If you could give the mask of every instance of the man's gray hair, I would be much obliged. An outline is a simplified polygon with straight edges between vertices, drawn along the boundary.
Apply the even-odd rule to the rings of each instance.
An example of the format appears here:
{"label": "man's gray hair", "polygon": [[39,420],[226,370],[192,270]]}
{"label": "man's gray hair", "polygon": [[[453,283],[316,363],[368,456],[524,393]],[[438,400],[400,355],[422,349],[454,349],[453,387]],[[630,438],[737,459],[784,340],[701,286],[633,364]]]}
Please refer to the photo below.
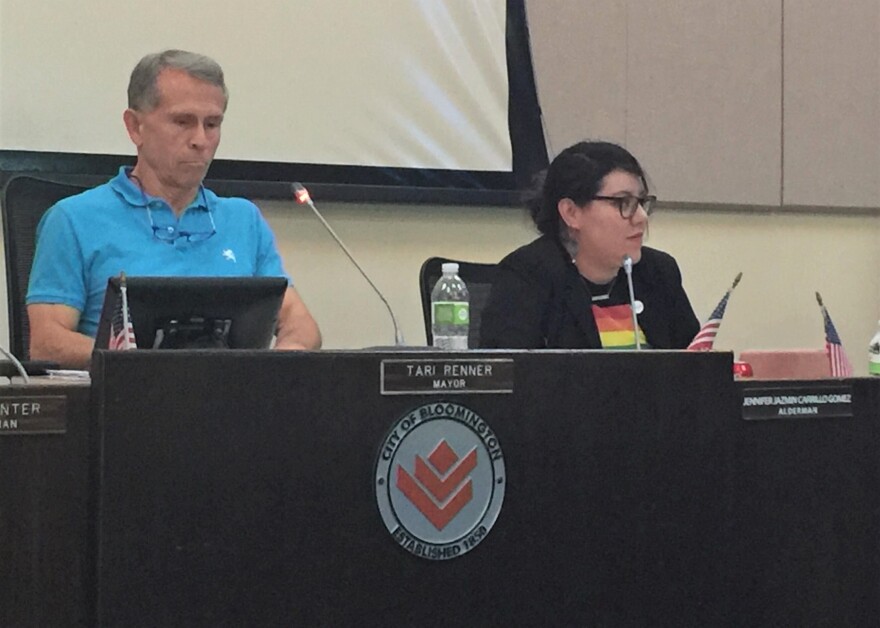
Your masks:
{"label": "man's gray hair", "polygon": [[128,107],[138,111],[150,111],[158,106],[160,96],[157,85],[157,77],[163,69],[177,69],[185,72],[193,77],[221,88],[228,104],[228,92],[225,85],[223,71],[219,64],[209,57],[196,53],[179,50],[168,50],[147,55],[140,60],[132,72],[128,88]]}

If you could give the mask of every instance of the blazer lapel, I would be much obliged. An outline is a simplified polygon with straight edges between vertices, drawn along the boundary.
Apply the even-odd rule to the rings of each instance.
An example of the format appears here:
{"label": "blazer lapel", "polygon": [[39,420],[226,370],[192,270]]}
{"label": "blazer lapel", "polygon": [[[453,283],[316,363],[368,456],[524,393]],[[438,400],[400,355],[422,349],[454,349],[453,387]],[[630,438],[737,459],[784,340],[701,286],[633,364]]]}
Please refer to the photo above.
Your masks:
{"label": "blazer lapel", "polygon": [[664,306],[663,299],[658,295],[654,294],[657,290],[656,284],[657,279],[653,277],[646,277],[642,272],[637,275],[634,268],[633,279],[636,299],[642,301],[644,308],[643,312],[638,316],[639,324],[643,331],[650,346],[654,348],[668,348],[672,345],[666,320],[671,314]]}
{"label": "blazer lapel", "polygon": [[586,340],[584,347],[601,347],[601,342],[592,311],[592,302],[589,294],[579,274],[572,263],[566,270],[565,277],[565,305]]}
{"label": "blazer lapel", "polygon": [[[563,304],[551,314],[552,320],[548,322],[548,333],[552,336],[545,339],[548,346],[569,346],[573,348],[601,348],[601,343],[592,312],[592,302],[579,274],[567,253],[555,242],[545,236],[538,240],[540,256],[544,261],[542,266],[548,274],[554,290],[559,296],[557,303]],[[574,321],[579,335],[572,338],[574,330],[570,324],[569,318]]]}

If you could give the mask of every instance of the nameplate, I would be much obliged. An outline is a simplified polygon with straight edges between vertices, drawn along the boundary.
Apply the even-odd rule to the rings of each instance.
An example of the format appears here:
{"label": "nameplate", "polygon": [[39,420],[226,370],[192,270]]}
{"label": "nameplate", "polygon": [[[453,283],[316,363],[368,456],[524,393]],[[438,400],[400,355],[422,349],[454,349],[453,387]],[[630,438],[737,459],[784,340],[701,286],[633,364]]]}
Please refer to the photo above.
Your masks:
{"label": "nameplate", "polygon": [[852,399],[852,388],[850,384],[839,384],[817,383],[813,384],[781,385],[743,388],[743,420],[805,419],[826,418],[853,418]]}
{"label": "nameplate", "polygon": [[67,399],[65,395],[47,396],[32,396],[0,397],[0,437],[10,435],[60,434],[67,432]]}
{"label": "nameplate", "polygon": [[381,361],[381,395],[416,394],[436,394],[513,393],[514,363],[512,359],[386,359]]}

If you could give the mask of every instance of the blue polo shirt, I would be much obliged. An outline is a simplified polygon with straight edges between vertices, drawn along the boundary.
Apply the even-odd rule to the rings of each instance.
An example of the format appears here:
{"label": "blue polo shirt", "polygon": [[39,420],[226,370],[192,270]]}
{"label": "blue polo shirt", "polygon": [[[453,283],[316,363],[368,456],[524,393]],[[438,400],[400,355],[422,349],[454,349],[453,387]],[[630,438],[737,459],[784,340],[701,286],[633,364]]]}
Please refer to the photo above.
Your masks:
{"label": "blue polo shirt", "polygon": [[[66,304],[82,312],[77,331],[95,337],[108,279],[123,272],[130,276],[283,276],[288,278],[277,250],[272,232],[256,205],[245,199],[220,197],[201,186],[193,201],[178,218],[165,200],[147,195],[128,177],[129,168],[123,168],[109,182],[78,195],[61,200],[46,212],[38,226],[36,248],[26,303]],[[181,233],[190,233],[191,237],[174,237]]]}

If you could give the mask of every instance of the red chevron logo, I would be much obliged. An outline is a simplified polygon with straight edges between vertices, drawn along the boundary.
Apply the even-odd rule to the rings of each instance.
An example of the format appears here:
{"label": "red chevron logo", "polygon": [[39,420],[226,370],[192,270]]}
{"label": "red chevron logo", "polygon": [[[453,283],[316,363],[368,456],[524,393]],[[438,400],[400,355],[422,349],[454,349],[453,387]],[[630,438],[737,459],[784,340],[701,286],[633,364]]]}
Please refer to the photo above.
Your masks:
{"label": "red chevron logo", "polygon": [[420,455],[415,456],[415,478],[400,464],[397,470],[397,487],[435,527],[440,532],[449,523],[473,497],[473,482],[467,477],[477,467],[477,455],[476,447],[461,459],[444,439],[435,448],[427,458],[427,463]]}

